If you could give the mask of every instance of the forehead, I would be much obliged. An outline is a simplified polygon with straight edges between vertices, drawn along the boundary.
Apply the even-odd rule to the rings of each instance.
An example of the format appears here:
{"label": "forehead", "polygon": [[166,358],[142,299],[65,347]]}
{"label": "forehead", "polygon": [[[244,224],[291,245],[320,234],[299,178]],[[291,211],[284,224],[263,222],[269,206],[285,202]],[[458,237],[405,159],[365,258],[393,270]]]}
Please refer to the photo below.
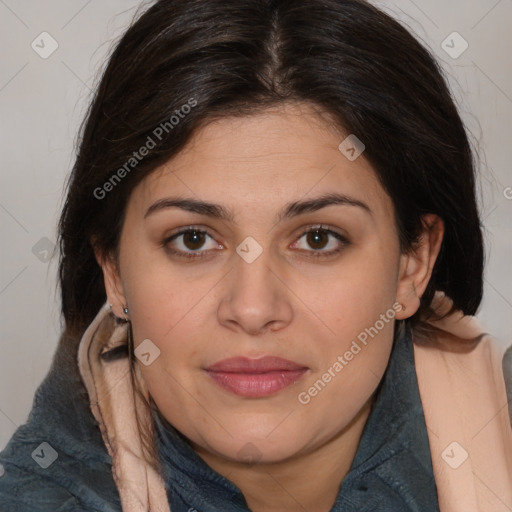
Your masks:
{"label": "forehead", "polygon": [[134,191],[132,201],[138,209],[147,208],[152,203],[169,195],[180,195],[224,204],[235,214],[280,210],[285,203],[329,193],[339,193],[370,204],[377,216],[392,217],[392,202],[382,187],[372,167],[363,154],[354,160],[349,160],[339,146],[350,134],[344,133],[333,123],[305,104],[293,104],[243,117],[229,117],[218,119],[198,129],[183,150],[144,179]]}

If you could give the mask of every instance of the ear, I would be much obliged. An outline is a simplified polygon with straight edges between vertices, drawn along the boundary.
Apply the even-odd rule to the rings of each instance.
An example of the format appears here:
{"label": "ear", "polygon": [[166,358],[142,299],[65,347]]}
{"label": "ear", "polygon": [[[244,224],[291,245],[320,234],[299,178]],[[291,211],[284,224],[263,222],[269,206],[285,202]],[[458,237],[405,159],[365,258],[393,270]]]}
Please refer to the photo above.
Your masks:
{"label": "ear", "polygon": [[400,320],[410,317],[419,309],[421,297],[425,291],[430,280],[434,266],[440,250],[444,233],[444,225],[442,220],[437,215],[431,214],[427,214],[422,217],[423,231],[419,240],[409,252],[401,255],[397,293],[397,301],[402,304],[403,308],[396,313],[396,318]]}
{"label": "ear", "polygon": [[106,255],[98,247],[95,243],[94,239],[91,239],[91,243],[93,248],[96,260],[101,268],[103,273],[104,283],[108,301],[112,308],[113,313],[119,318],[125,318],[126,316],[123,310],[127,304],[124,289],[121,278],[118,264],[113,255]]}

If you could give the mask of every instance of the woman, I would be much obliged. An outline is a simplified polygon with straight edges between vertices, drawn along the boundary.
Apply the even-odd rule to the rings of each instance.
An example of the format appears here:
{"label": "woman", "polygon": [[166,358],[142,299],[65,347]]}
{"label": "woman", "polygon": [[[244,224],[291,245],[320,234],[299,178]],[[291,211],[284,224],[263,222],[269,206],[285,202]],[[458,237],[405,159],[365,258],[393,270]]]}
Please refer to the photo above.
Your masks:
{"label": "woman", "polygon": [[39,389],[27,424],[19,428],[0,457],[6,473],[0,480],[0,509],[30,511],[368,511],[507,510],[512,504],[512,440],[500,351],[472,318],[482,299],[483,242],[475,195],[475,169],[465,130],[435,60],[399,23],[361,0],[237,0],[226,4],[217,0],[165,1],[156,2],[131,26],[112,53],[85,123],[60,222],[60,279],[65,327],[50,373]]}

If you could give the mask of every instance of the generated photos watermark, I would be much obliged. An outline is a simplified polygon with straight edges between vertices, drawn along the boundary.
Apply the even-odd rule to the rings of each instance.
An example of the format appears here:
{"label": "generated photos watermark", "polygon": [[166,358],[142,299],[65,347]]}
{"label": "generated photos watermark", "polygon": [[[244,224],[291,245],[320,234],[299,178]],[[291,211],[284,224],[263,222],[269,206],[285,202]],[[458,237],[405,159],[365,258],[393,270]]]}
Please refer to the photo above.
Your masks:
{"label": "generated photos watermark", "polygon": [[197,102],[194,98],[190,98],[187,103],[183,104],[179,109],[175,110],[175,114],[171,116],[168,120],[161,123],[153,130],[152,134],[147,137],[146,141],[138,150],[133,152],[132,156],[100,187],[96,187],[93,192],[94,197],[99,200],[104,199],[108,193],[112,191],[122,180],[128,174],[152,151],[163,138],[165,134],[169,134],[191,111],[193,107],[197,106]]}
{"label": "generated photos watermark", "polygon": [[399,302],[395,302],[385,313],[381,314],[379,318],[373,325],[365,329],[358,334],[357,340],[353,340],[349,349],[345,351],[343,355],[339,355],[333,363],[312,386],[298,394],[298,401],[303,405],[307,405],[315,397],[340,373],[369,342],[369,337],[372,339],[391,321],[395,318],[397,312],[402,310],[402,306]]}

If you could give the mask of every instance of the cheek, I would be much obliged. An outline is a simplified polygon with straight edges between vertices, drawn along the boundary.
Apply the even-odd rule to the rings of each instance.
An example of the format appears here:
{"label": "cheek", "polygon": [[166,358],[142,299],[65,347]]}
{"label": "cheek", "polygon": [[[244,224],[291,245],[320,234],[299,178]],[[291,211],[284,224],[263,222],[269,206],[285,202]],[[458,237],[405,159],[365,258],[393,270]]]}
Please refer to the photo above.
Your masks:
{"label": "cheek", "polygon": [[368,399],[375,389],[387,366],[392,345],[395,317],[393,306],[396,301],[396,263],[393,257],[380,257],[382,250],[375,250],[355,254],[340,266],[336,275],[324,281],[323,286],[302,287],[302,293],[306,294],[308,308],[321,323],[316,350],[319,364],[315,372],[301,390],[305,394],[301,403],[308,402],[310,409],[327,421],[330,417],[334,425],[338,423],[330,403],[344,404],[343,418],[351,418]]}
{"label": "cheek", "polygon": [[[193,265],[186,269],[181,270],[160,255],[144,255],[128,262],[128,269],[125,290],[130,307],[132,323],[134,327],[135,344],[146,338],[150,338],[158,345],[164,344],[164,340],[172,340],[183,324],[200,326],[202,322],[197,318],[205,303],[204,299],[210,294],[219,278],[218,273],[214,272],[205,273],[202,277],[194,276],[191,270]],[[189,338],[194,333],[189,332]]]}
{"label": "cheek", "polygon": [[375,391],[386,370],[392,346],[394,327],[394,309],[390,308],[380,307],[380,299],[369,302],[368,310],[347,300],[345,313],[340,316],[338,323],[334,323],[334,315],[332,324],[336,330],[335,336],[324,337],[318,351],[321,362],[314,373],[298,390],[297,399],[306,422],[313,422],[326,438],[344,428],[349,424]]}
{"label": "cheek", "polygon": [[382,246],[376,245],[352,251],[337,265],[328,270],[317,272],[314,278],[304,278],[304,275],[292,279],[290,284],[295,293],[307,307],[304,311],[309,312],[326,327],[325,334],[331,334],[335,341],[351,339],[355,337],[366,328],[372,325],[393,306],[396,300],[398,255]]}
{"label": "cheek", "polygon": [[[324,438],[328,438],[345,428],[356,416],[372,396],[382,378],[387,367],[392,346],[392,333],[383,331],[364,345],[356,340],[343,352],[336,357],[331,358],[331,362],[324,372],[320,373],[305,386],[298,398],[305,422],[311,422],[313,418],[314,425]],[[349,361],[348,353],[352,354]]]}

